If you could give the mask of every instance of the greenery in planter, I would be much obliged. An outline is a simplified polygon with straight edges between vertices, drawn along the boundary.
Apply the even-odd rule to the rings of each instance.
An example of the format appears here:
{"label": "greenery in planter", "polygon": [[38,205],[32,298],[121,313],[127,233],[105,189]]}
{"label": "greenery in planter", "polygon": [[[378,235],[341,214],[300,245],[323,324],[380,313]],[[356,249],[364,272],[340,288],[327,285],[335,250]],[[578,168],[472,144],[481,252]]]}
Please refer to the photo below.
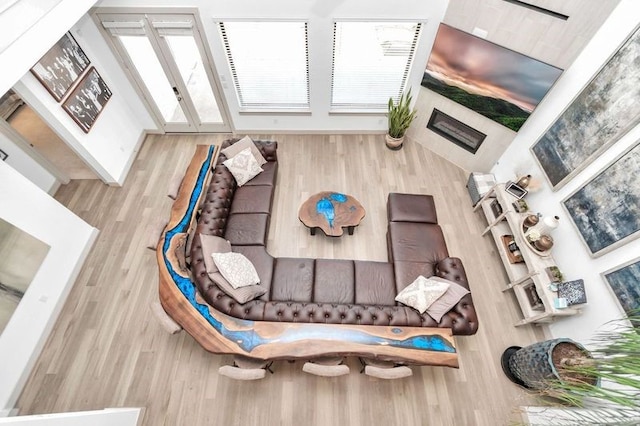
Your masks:
{"label": "greenery in planter", "polygon": [[[640,419],[640,334],[638,328],[640,324],[640,310],[628,313],[626,319],[615,321],[607,325],[607,330],[598,333],[593,339],[594,349],[586,356],[563,360],[558,370],[561,380],[548,380],[548,386],[539,391],[543,396],[550,397],[566,406],[584,408],[583,414],[588,417],[581,424],[636,424]],[[587,420],[596,423],[586,423]]]}
{"label": "greenery in planter", "polygon": [[549,278],[555,282],[562,282],[563,280],[563,275],[559,268],[556,266],[551,266],[546,268]]}
{"label": "greenery in planter", "polygon": [[411,91],[410,89],[406,94],[402,94],[401,98],[397,104],[394,103],[393,98],[390,98],[388,104],[388,121],[389,129],[388,134],[393,138],[402,138],[416,116],[417,110],[411,110],[410,105],[412,100]]}

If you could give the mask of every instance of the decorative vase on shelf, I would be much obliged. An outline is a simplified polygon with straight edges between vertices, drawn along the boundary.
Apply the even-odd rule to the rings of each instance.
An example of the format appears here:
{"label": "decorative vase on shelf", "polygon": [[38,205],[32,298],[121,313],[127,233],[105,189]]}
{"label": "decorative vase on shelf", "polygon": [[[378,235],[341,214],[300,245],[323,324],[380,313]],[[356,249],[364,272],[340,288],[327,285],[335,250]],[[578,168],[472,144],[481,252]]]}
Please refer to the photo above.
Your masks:
{"label": "decorative vase on shelf", "polygon": [[539,250],[540,251],[546,251],[552,248],[553,244],[553,239],[548,235],[543,235],[533,243],[535,248]]}
{"label": "decorative vase on shelf", "polygon": [[538,223],[539,219],[538,215],[533,214],[529,214],[531,215],[527,215],[523,221],[523,225],[525,230],[534,226]]}
{"label": "decorative vase on shelf", "polygon": [[520,177],[516,183],[518,186],[524,189],[526,189],[530,182],[532,176],[530,175],[526,175],[521,177]]}
{"label": "decorative vase on shelf", "polygon": [[559,223],[559,216],[546,216],[540,220],[536,225],[529,228],[524,236],[529,236],[530,234],[543,235],[549,235],[558,227]]}

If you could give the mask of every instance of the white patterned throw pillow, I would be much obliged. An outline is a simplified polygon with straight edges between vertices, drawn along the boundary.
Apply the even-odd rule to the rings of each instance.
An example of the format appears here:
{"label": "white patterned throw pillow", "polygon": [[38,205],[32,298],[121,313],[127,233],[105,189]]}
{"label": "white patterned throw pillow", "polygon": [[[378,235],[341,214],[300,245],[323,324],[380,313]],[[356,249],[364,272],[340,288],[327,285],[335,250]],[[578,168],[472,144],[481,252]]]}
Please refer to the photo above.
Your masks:
{"label": "white patterned throw pillow", "polygon": [[416,280],[404,289],[396,296],[395,300],[405,305],[412,307],[417,310],[422,314],[439,298],[446,292],[449,287],[448,283],[436,280],[432,280],[420,275]]}
{"label": "white patterned throw pillow", "polygon": [[219,271],[232,287],[236,289],[242,287],[258,284],[260,280],[256,270],[250,260],[240,253],[230,252],[226,253],[214,253],[211,255]]}
{"label": "white patterned throw pillow", "polygon": [[246,148],[231,158],[223,162],[223,163],[233,175],[236,180],[238,186],[242,186],[263,171],[255,158],[251,152],[250,148]]}

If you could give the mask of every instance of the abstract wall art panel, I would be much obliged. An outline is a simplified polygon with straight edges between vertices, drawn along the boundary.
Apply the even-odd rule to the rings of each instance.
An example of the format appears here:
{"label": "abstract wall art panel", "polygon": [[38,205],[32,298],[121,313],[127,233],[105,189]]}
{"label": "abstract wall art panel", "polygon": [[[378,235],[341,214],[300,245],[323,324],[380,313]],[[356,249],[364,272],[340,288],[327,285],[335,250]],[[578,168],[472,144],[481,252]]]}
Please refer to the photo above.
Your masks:
{"label": "abstract wall art panel", "polygon": [[632,35],[618,50],[534,145],[532,151],[553,189],[557,190],[612,144],[618,140],[629,130],[640,122],[640,45],[640,30],[636,29]]}
{"label": "abstract wall art panel", "polygon": [[630,149],[608,166],[599,174],[562,202],[592,256],[596,257],[624,244],[630,240],[640,236],[640,143]]}
{"label": "abstract wall art panel", "polygon": [[[611,270],[604,273],[602,275],[612,291],[623,311],[627,314],[631,312],[640,310],[640,258]],[[640,327],[640,324],[633,324],[637,327]]]}

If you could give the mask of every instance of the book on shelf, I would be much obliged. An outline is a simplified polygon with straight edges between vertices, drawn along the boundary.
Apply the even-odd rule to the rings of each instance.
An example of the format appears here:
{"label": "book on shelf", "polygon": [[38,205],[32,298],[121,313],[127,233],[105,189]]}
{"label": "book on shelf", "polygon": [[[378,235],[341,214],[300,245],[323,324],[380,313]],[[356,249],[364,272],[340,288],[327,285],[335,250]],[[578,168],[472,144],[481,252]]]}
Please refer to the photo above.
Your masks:
{"label": "book on shelf", "polygon": [[490,207],[494,218],[496,218],[502,214],[503,212],[502,208],[500,204],[497,199],[495,199],[491,202]]}

